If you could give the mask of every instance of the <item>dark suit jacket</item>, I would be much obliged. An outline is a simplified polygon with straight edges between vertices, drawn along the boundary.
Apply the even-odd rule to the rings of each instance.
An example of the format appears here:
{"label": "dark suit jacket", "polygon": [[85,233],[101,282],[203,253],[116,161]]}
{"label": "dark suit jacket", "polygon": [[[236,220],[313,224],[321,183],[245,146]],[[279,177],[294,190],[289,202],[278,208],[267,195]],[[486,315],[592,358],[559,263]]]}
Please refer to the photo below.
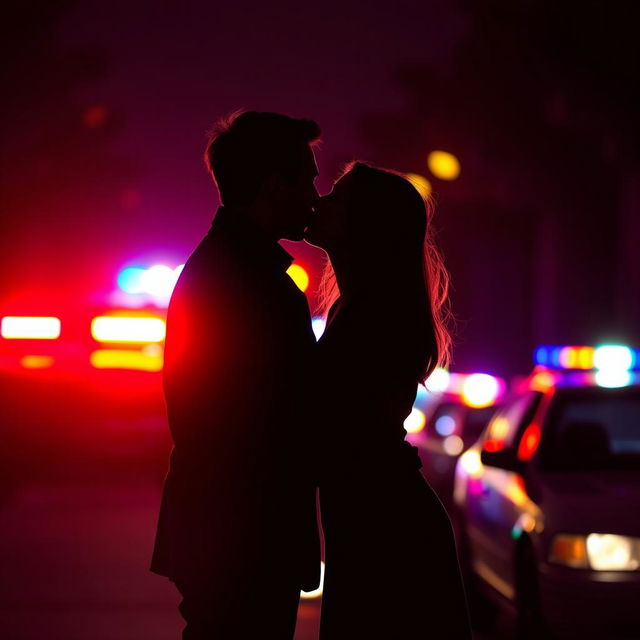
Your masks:
{"label": "dark suit jacket", "polygon": [[232,591],[274,572],[284,581],[294,581],[307,591],[319,582],[319,545],[316,521],[314,466],[307,426],[308,403],[315,343],[306,299],[285,272],[293,259],[284,249],[243,218],[221,206],[208,233],[186,263],[169,305],[163,382],[170,428],[174,443],[163,494],[151,570],[174,579],[190,580],[210,576]]}

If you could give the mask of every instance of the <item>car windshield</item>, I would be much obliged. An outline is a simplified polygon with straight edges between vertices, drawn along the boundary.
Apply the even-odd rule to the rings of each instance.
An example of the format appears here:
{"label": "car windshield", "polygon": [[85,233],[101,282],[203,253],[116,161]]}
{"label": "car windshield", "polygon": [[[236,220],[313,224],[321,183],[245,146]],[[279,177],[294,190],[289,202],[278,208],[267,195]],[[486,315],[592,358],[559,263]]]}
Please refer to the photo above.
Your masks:
{"label": "car windshield", "polygon": [[580,389],[558,389],[549,413],[545,427],[544,441],[541,452],[541,468],[551,471],[582,471],[628,469],[640,470],[640,387],[612,389],[587,387]]}

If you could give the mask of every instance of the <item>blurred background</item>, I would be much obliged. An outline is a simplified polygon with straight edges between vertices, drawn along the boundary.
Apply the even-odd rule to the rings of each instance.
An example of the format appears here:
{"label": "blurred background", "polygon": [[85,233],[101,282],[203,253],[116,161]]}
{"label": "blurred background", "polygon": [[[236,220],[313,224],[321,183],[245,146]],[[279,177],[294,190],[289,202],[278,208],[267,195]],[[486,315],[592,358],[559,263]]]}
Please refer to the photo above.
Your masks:
{"label": "blurred background", "polygon": [[[160,381],[166,307],[181,266],[207,230],[219,202],[202,160],[207,132],[217,119],[239,108],[275,111],[319,121],[324,141],[317,151],[319,192],[326,193],[345,162],[359,158],[403,172],[436,203],[433,225],[452,279],[451,302],[456,322],[452,372],[492,374],[502,387],[530,372],[536,345],[640,344],[640,158],[637,81],[639,9],[631,2],[474,1],[267,3],[245,0],[230,3],[204,2],[34,0],[4,4],[1,24],[3,116],[0,122],[0,318],[0,545],[4,566],[0,576],[0,624],[12,639],[48,638],[179,638],[178,598],[168,581],[147,572],[169,445]],[[325,254],[303,243],[286,243],[296,260],[291,274],[314,307]],[[302,600],[298,639],[315,637],[319,598]]]}

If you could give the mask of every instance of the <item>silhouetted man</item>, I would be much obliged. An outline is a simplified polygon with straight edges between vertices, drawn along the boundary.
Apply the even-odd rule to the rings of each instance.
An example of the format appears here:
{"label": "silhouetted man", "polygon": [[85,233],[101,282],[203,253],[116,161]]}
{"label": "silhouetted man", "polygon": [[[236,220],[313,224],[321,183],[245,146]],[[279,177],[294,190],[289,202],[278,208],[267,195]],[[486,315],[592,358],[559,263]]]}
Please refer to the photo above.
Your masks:
{"label": "silhouetted man", "polygon": [[174,443],[161,508],[151,570],[173,580],[183,597],[179,610],[187,622],[183,639],[293,638],[300,591],[318,586],[320,560],[309,437],[306,430],[304,398],[308,390],[314,340],[306,299],[286,273],[293,259],[278,243],[279,239],[301,240],[318,197],[314,184],[317,169],[312,148],[320,133],[316,123],[272,113],[244,112],[223,123],[211,138],[205,157],[222,201],[209,232],[186,262],[169,306],[165,354],[164,389],[170,427]]}

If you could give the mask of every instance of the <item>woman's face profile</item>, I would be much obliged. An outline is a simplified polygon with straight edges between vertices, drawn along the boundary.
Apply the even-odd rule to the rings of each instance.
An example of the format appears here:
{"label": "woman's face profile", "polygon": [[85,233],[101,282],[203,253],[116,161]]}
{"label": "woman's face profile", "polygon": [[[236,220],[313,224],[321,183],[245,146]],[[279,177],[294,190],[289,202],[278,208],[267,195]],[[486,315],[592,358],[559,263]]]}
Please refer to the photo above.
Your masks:
{"label": "woman's face profile", "polygon": [[350,185],[353,179],[351,173],[347,173],[335,183],[331,192],[321,198],[316,206],[315,215],[307,230],[306,239],[309,243],[327,249],[338,247],[344,245],[347,239],[347,228],[348,208],[350,197]]}

